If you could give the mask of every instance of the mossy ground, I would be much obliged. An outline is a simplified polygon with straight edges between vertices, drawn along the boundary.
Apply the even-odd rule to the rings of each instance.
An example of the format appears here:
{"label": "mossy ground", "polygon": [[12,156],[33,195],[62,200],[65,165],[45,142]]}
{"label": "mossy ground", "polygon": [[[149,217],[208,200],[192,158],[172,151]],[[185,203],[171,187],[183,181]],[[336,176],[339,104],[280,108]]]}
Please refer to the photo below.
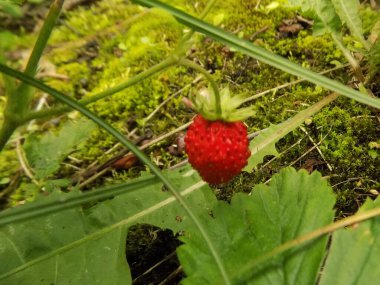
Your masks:
{"label": "mossy ground", "polygon": [[[44,79],[49,85],[77,99],[89,96],[126,80],[160,62],[172,53],[186,29],[165,13],[155,9],[148,11],[120,0],[97,1],[87,9],[80,7],[63,15],[65,25],[60,25],[54,32],[44,59],[55,66],[55,73],[67,78],[48,77]],[[379,135],[379,112],[345,98],[339,98],[313,117],[311,121],[282,139],[276,144],[281,156],[275,160],[268,156],[261,167],[251,173],[243,173],[228,184],[215,190],[218,197],[227,200],[236,192],[250,192],[254,184],[267,182],[274,173],[287,166],[321,171],[338,194],[337,217],[353,213],[366,197],[373,197],[374,190],[380,190],[379,171],[380,164]],[[219,1],[207,17],[208,22],[220,24],[223,28],[317,72],[321,72],[344,64],[346,60],[328,36],[313,37],[312,29],[307,27],[295,34],[283,34],[278,31],[284,19],[294,19],[299,11],[281,5],[272,11],[265,8],[270,1],[261,1],[259,8],[251,1],[230,1]],[[91,105],[91,109],[127,135],[137,128],[133,138],[138,141],[146,136],[157,137],[188,122],[194,114],[182,104],[182,98],[190,96],[208,84],[203,80],[197,81],[163,106],[153,118],[142,126],[141,119],[145,118],[164,100],[185,86],[192,83],[197,76],[195,72],[183,67],[172,67],[138,84]],[[212,72],[215,79],[221,86],[228,85],[233,93],[248,97],[297,79],[293,76],[234,51],[203,36],[195,35],[187,56]],[[250,133],[285,120],[327,95],[327,91],[306,82],[302,82],[270,93],[250,102],[256,111],[256,116],[246,120]],[[114,157],[122,148],[114,147],[117,142],[103,131],[97,130],[85,144],[81,144],[71,155],[70,164],[84,170],[94,161],[99,165]],[[162,168],[166,168],[186,159],[184,154],[174,155],[167,149],[176,139],[170,138],[146,150],[150,157]],[[106,183],[113,183],[137,176],[144,166],[136,164],[126,169],[111,170],[85,187],[89,188]],[[12,178],[20,167],[12,143],[0,156],[1,176]],[[175,4],[193,14],[199,14],[206,1],[176,1]],[[352,79],[349,69],[342,67],[325,75],[346,84]],[[56,174],[55,178],[75,176],[76,170],[66,165]],[[9,198],[9,205],[25,199],[21,185]],[[13,42],[20,48],[25,48],[26,44],[34,34],[23,34]],[[372,12],[366,9],[364,27],[367,32],[376,19]],[[48,129],[55,129],[56,119],[50,119],[51,124],[43,125]],[[22,177],[22,182],[29,182],[29,177]],[[3,48],[15,50],[15,46]],[[347,43],[353,40],[347,37]],[[49,100],[50,105],[57,104]]]}

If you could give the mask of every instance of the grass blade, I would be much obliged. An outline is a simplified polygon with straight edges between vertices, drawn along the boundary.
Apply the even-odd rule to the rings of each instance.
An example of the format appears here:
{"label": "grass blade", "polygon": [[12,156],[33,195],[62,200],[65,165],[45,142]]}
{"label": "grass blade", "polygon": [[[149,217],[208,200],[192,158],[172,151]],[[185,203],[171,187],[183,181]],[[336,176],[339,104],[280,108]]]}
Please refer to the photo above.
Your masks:
{"label": "grass blade", "polygon": [[231,33],[225,31],[217,27],[207,23],[168,5],[154,0],[134,0],[134,2],[145,6],[161,8],[173,15],[179,21],[185,25],[218,41],[243,53],[286,72],[304,79],[315,84],[338,93],[347,97],[376,108],[380,109],[380,99],[372,97],[366,94],[360,92],[331,79],[307,69],[284,58],[274,54],[260,47],[256,46],[250,42],[239,38]]}

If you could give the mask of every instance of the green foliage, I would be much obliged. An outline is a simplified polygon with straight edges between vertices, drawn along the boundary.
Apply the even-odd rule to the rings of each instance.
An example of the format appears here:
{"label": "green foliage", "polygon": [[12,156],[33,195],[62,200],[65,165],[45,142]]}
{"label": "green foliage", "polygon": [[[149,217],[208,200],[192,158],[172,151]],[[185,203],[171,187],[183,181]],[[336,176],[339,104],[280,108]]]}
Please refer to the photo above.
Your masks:
{"label": "green foliage", "polygon": [[[147,13],[135,6],[116,0],[109,3],[99,2],[99,5],[92,6],[90,11],[81,8],[69,13],[68,23],[74,28],[88,35],[87,40],[83,41],[64,26],[58,28],[55,32],[52,40],[53,44],[61,44],[65,41],[71,40],[66,49],[59,49],[51,54],[51,59],[57,67],[57,72],[66,75],[69,79],[69,83],[54,79],[49,79],[49,85],[78,98],[89,97],[93,94],[107,89],[149,68],[169,55],[182,34],[181,26],[168,14],[158,10],[154,10]],[[177,67],[163,72],[158,76],[150,78],[136,85],[115,94],[110,98],[102,99],[89,107],[103,118],[111,121],[112,125],[120,129],[126,130],[126,122],[135,117],[144,118],[172,93],[176,91],[174,84],[182,88],[194,79],[183,67]],[[97,130],[92,135],[85,146],[81,146],[74,155],[84,162],[95,160],[101,156],[105,161],[108,157],[104,153],[104,149],[110,149],[117,141],[102,130]],[[146,126],[153,127],[154,134],[158,135],[168,130],[168,127],[177,126],[176,122],[162,119],[156,124]],[[172,109],[176,109],[181,101],[177,101]],[[94,26],[88,23],[102,22]],[[121,25],[114,26],[119,21]]]}
{"label": "green foliage", "polygon": [[[2,227],[0,231],[0,238],[2,246],[0,250],[1,256],[7,259],[7,263],[0,267],[0,276],[1,284],[30,284],[31,278],[49,284],[58,281],[63,284],[75,284],[79,282],[106,284],[130,284],[131,280],[125,258],[125,241],[127,228],[134,223],[147,223],[170,228],[176,231],[191,229],[193,225],[187,215],[169,192],[165,191],[160,182],[144,187],[137,191],[118,196],[92,207],[78,208],[66,210],[50,215],[23,222]],[[186,168],[170,173],[171,180],[187,201],[196,212],[207,214],[207,210],[216,200],[193,171]],[[42,197],[38,200],[22,207],[32,207],[35,202],[41,207],[52,201],[63,201],[80,193],[56,193],[46,198]]]}
{"label": "green foliage", "polygon": [[[374,284],[380,277],[380,271],[378,268],[378,257],[380,253],[380,219],[376,218],[353,226],[347,229],[342,229],[334,233],[330,250],[320,282],[321,285],[339,285]],[[367,200],[365,204],[360,208],[359,213],[380,207],[380,198],[375,201]],[[349,272],[340,269],[343,268],[348,268]]]}
{"label": "green foliage", "polygon": [[296,39],[290,38],[284,38],[279,40],[276,44],[272,46],[272,50],[278,54],[289,57],[290,56],[292,60],[303,61],[299,63],[306,67],[325,65],[321,67],[333,66],[337,62],[343,63],[345,60],[341,51],[337,49],[334,43],[329,36],[326,35],[317,37],[304,30],[300,31]]}
{"label": "green foliage", "polygon": [[[281,255],[265,255],[287,241],[297,238],[331,222],[333,218],[334,197],[331,189],[317,172],[309,176],[303,171],[297,173],[288,167],[273,177],[269,185],[255,185],[251,194],[235,194],[230,205],[220,202],[213,208],[211,217],[204,217],[204,223],[208,225],[212,238],[229,270],[229,274],[234,277],[234,284],[370,284],[379,277],[380,272],[376,267],[379,248],[378,238],[380,229],[379,217],[348,229],[342,229],[334,233],[332,239],[332,246],[328,253],[326,265],[321,269],[322,262],[325,255],[326,237],[302,244]],[[214,265],[210,262],[201,239],[196,233],[192,232],[181,238],[184,243],[177,251],[187,277],[182,284],[221,284]],[[379,207],[379,199],[374,202],[368,200],[358,213]],[[322,269],[321,282],[316,282]],[[349,274],[341,268],[350,268]],[[260,258],[267,261],[258,262]]]}
{"label": "green foliage", "polygon": [[34,172],[37,179],[46,179],[59,169],[60,164],[73,149],[76,146],[87,138],[95,128],[95,124],[87,119],[82,119],[76,122],[68,121],[63,125],[58,134],[46,134],[39,138],[36,134],[29,135],[24,145],[24,147],[27,159]]}
{"label": "green foliage", "polygon": [[[333,214],[334,197],[326,182],[316,173],[310,176],[305,171],[297,173],[292,168],[282,170],[280,174],[274,176],[269,186],[259,185],[254,187],[250,196],[241,193],[234,196],[230,205],[220,201],[212,211],[212,217],[204,217],[204,223],[208,225],[213,241],[219,250],[231,276],[236,276],[235,285],[239,279],[245,280],[247,272],[242,272],[246,265],[256,258],[280,245],[285,242],[332,222]],[[255,277],[245,284],[314,284],[323,258],[327,239],[323,238],[299,249],[292,251],[292,254],[277,257],[266,267],[260,267],[248,274]],[[187,277],[182,284],[221,284],[215,273],[215,267],[210,261],[200,238],[196,233],[192,232],[181,239],[186,243],[177,250]],[[296,270],[301,266],[303,270]]]}
{"label": "green foliage", "polygon": [[[315,120],[318,125],[322,127],[321,132],[325,133],[329,133],[328,138],[320,146],[321,150],[327,157],[327,159],[334,161],[334,166],[340,169],[339,173],[344,176],[351,177],[356,171],[360,170],[361,175],[370,176],[376,172],[376,165],[380,162],[378,158],[372,160],[368,153],[370,149],[368,142],[375,140],[377,136],[375,128],[375,121],[361,110],[360,113],[355,113],[354,108],[352,108],[350,113],[337,106],[325,110],[315,116]],[[363,161],[371,162],[363,166]],[[367,143],[362,143],[366,141]]]}
{"label": "green foliage", "polygon": [[[257,45],[251,43],[221,29],[196,18],[179,10],[158,1],[150,0],[136,0],[133,2],[151,7],[161,8],[170,13],[187,26],[208,36],[217,41],[237,50],[242,53],[254,58],[290,74],[298,76],[315,84],[328,89],[365,104],[376,108],[380,108],[380,99],[368,96],[365,94],[351,88],[336,81],[330,79],[322,75],[318,74],[291,62],[289,60],[274,54]],[[340,43],[339,39],[337,42]]]}
{"label": "green foliage", "polygon": [[[51,215],[9,225],[1,228],[1,255],[9,261],[1,267],[0,278],[2,284],[29,284],[31,278],[46,283],[58,280],[63,284],[79,282],[98,282],[105,284],[130,284],[131,279],[125,258],[125,245],[126,229],[136,223],[148,223],[178,231],[184,231],[183,244],[177,252],[187,277],[182,284],[221,284],[215,265],[211,260],[203,241],[181,208],[170,194],[163,190],[161,183],[157,182],[149,186],[142,187],[139,191],[123,194],[91,207],[68,209]],[[311,284],[316,282],[321,264],[325,254],[327,236],[299,246],[281,255],[273,256],[268,261],[257,265],[253,272],[250,267],[255,260],[284,243],[331,223],[333,218],[334,195],[327,182],[316,172],[309,176],[305,171],[297,172],[289,167],[274,176],[268,187],[262,184],[254,186],[251,195],[241,194],[234,195],[230,205],[222,201],[216,202],[211,192],[193,171],[186,168],[169,173],[172,181],[205,224],[234,281],[249,280],[247,284],[296,284]],[[369,236],[376,238],[380,226],[378,218],[364,223],[357,228],[341,230],[334,234],[332,247],[329,253],[321,284],[338,284],[346,279],[337,279],[336,266],[341,266],[342,255],[350,254],[350,268],[355,268],[347,278],[351,280],[373,280],[379,273],[367,262],[362,262],[368,253],[377,250],[378,243]],[[64,201],[68,198],[78,196],[80,193],[56,193],[21,207],[42,207],[51,201]],[[360,212],[378,207],[379,201],[366,203]],[[372,274],[360,274],[363,270]],[[360,251],[356,250],[359,241]],[[9,213],[18,209],[9,209]],[[370,255],[376,260],[376,254]]]}
{"label": "green foliage", "polygon": [[2,151],[0,154],[0,165],[1,177],[10,177],[18,168],[19,164],[17,160],[17,156],[16,151],[15,149],[9,149]]}
{"label": "green foliage", "polygon": [[[379,70],[380,66],[380,40],[377,40],[373,46],[371,48],[368,55],[368,58],[370,58],[369,65],[370,70],[374,75]],[[379,37],[380,35],[380,30],[379,32]]]}
{"label": "green foliage", "polygon": [[[133,223],[149,223],[185,233],[181,260],[187,275],[184,284],[206,284],[204,279],[221,284],[220,273],[210,257],[209,252],[187,215],[159,182],[152,186],[142,187],[139,192],[118,196],[95,205],[91,204],[0,228],[0,254],[11,261],[0,268],[4,284],[29,284],[32,276],[38,281],[64,284],[81,282],[95,283],[130,284],[131,278],[124,256],[126,232]],[[332,220],[332,191],[317,173],[312,175],[287,169],[274,178],[269,186],[258,185],[249,196],[240,194],[233,197],[231,205],[217,201],[194,173],[183,170],[166,173],[175,183],[205,224],[232,277],[250,279],[248,272],[254,273],[253,283],[315,283],[326,245],[326,237],[295,248],[251,270],[250,265],[256,264],[252,257],[259,257],[279,245]],[[51,43],[65,47],[49,53],[59,73],[68,76],[68,81],[48,79],[50,85],[78,99],[106,89],[147,69],[171,53],[184,29],[171,16],[158,10],[147,11],[119,0],[101,1],[89,9],[80,8],[67,14],[67,25],[59,28]],[[265,0],[257,9],[251,1],[219,1],[209,18],[237,34],[238,38],[252,41],[250,37],[266,25],[268,30],[255,36],[255,43],[307,68],[319,71],[342,62],[342,52],[336,49],[327,35],[315,39],[306,29],[293,38],[280,38],[276,29],[283,19],[295,17],[295,12],[276,5],[269,9]],[[330,134],[319,147],[342,179],[362,175],[368,181],[377,175],[376,166],[380,158],[378,147],[378,132],[370,111],[347,100],[338,107],[325,109],[313,119],[316,126],[312,135],[319,139],[318,129]],[[225,52],[222,45],[197,36],[189,57],[214,72],[213,76],[221,85],[229,83],[235,95],[245,97],[296,78],[241,54],[232,49]],[[248,166],[249,171],[262,162],[266,155],[278,155],[275,143],[314,113],[300,112],[297,118],[281,123],[304,105],[312,104],[326,94],[321,87],[300,84],[287,91],[275,92],[256,101],[257,117],[250,119],[250,128],[256,130],[277,122],[252,142],[251,148],[258,151]],[[135,116],[140,120],[171,94],[195,79],[195,74],[183,68],[174,68],[92,105],[91,109],[120,129],[128,131],[126,121]],[[27,138],[25,148],[28,160],[39,180],[49,178],[56,172],[65,156],[75,150],[84,163],[104,155],[104,150],[110,148],[117,141],[104,131],[96,131],[86,145],[76,143],[89,135],[90,129],[84,126],[82,131],[63,127],[56,136],[51,134]],[[343,248],[361,242],[362,256],[353,250],[351,259],[361,258],[361,262],[349,263],[356,271],[368,272],[371,268],[362,261],[372,244],[362,239],[368,236],[370,241],[376,238],[377,226],[375,221],[358,233],[334,234],[338,240],[329,257],[325,275],[331,275],[343,255]],[[157,135],[189,119],[192,114],[178,107],[182,98],[177,98],[161,110],[155,120],[146,125]],[[65,194],[54,192],[70,184],[68,179],[54,179],[43,182],[46,193],[53,192],[50,197],[25,206],[29,207],[54,202],[60,207],[68,197],[81,196],[76,192]],[[341,10],[355,2],[343,3],[324,1],[317,8],[330,31],[337,32],[341,27],[331,9],[331,3],[338,3]],[[233,191],[238,191],[244,187],[249,192],[262,173],[245,174],[243,179],[237,176]],[[164,144],[150,153],[151,158],[166,165],[174,158],[167,153]],[[345,183],[344,190],[338,193],[338,210],[344,199],[356,202],[357,195]],[[176,1],[178,5],[193,14],[204,2]],[[40,190],[36,185],[23,181],[17,192],[24,191],[23,197]],[[357,15],[337,11],[344,23],[358,24]],[[138,174],[133,168],[124,173],[114,172],[115,180],[125,180]],[[281,149],[285,149],[292,139],[298,138],[300,132],[296,131],[281,141]],[[334,80],[346,81],[348,75],[334,74]],[[188,94],[196,92],[206,84],[202,80]],[[303,149],[292,150],[292,155],[298,157]],[[9,183],[13,169],[3,182]],[[353,279],[368,283],[358,275]],[[336,284],[331,281],[321,279],[324,284]],[[372,272],[371,278],[377,279],[377,272]],[[275,172],[280,167],[276,166],[268,172]],[[109,176],[106,183],[115,183]],[[308,147],[303,141],[302,149]],[[61,152],[57,155],[57,145]]]}
{"label": "green foliage", "polygon": [[1,0],[0,3],[0,12],[2,12],[16,18],[18,18],[22,16],[22,12],[20,7],[21,3],[21,1],[9,0]]}
{"label": "green foliage", "polygon": [[[56,80],[49,80],[49,85],[79,96],[81,92],[89,96],[95,92],[103,90],[120,82],[120,75],[124,80],[151,66],[151,62],[161,60],[166,54],[165,49],[174,47],[180,33],[180,26],[168,15],[157,10],[154,10],[122,27],[129,30],[124,33],[117,33],[110,39],[105,37],[89,38],[97,41],[98,55],[94,60],[72,65],[65,62],[73,60],[72,49],[53,51],[52,58],[54,63],[58,65],[58,72],[67,75],[70,79],[69,83]],[[230,30],[235,30],[244,22],[243,36],[247,38],[265,26],[269,27],[268,31],[257,35],[264,46],[305,66],[312,66],[317,70],[322,70],[331,66],[330,61],[343,61],[342,55],[326,37],[314,38],[308,30],[302,31],[296,39],[286,38],[277,39],[277,28],[283,19],[295,17],[295,12],[281,6],[267,14],[251,7],[248,0],[237,5],[234,1],[217,2],[208,17],[212,18],[214,14],[224,11],[223,25]],[[93,105],[92,109],[104,118],[112,121],[115,127],[126,129],[125,122],[133,117],[143,118],[172,93],[194,80],[197,74],[182,67],[176,67],[165,71],[155,78],[149,79],[114,95],[112,100],[104,99]],[[232,58],[223,57],[223,45],[205,40],[198,36],[193,40],[194,52],[189,56],[201,62],[212,62],[211,68],[216,67],[214,78],[223,84],[231,83],[226,78],[226,74],[230,74],[232,80],[240,84],[230,86],[234,95],[247,97],[258,91],[267,89],[296,78],[264,64],[257,65],[257,61],[232,51]],[[285,97],[274,104],[270,100],[265,99],[255,104],[258,119],[254,120],[257,128],[267,127],[269,123],[277,124],[291,115],[285,109],[292,108],[290,101]],[[115,144],[115,140],[104,132],[99,130],[92,135],[85,147],[81,147],[75,154],[77,158],[87,162],[96,159]],[[167,110],[174,111],[179,122],[189,120],[181,111],[181,96],[189,95],[185,92],[171,102],[154,119],[154,123],[146,126],[157,136],[178,125],[176,121],[170,119],[164,115]],[[74,28],[79,30],[87,26],[86,22],[93,20],[87,11],[81,9],[69,13],[68,18],[78,18],[70,21]],[[314,95],[311,89],[299,85],[291,93],[291,99],[298,100],[309,98],[313,103],[320,98],[311,99]],[[104,3],[100,6],[91,8],[93,14],[106,14],[110,25],[114,21],[113,12]],[[68,39],[70,33],[66,27],[59,27],[55,33],[53,43],[58,44],[64,39]],[[146,50],[145,55],[131,48],[126,49],[132,42],[136,43],[142,37],[148,37],[151,47],[139,42],[140,49]],[[138,13],[133,5],[123,5],[118,2],[117,7],[126,11],[125,20],[133,12]],[[81,84],[83,66],[87,66],[86,71],[88,86],[83,88]],[[82,45],[77,58],[82,59],[82,54],[86,52]],[[189,92],[195,93],[204,83]],[[121,57],[115,55],[115,51],[121,51]],[[111,158],[112,153],[108,156],[104,155],[103,159]],[[157,25],[157,19],[161,20],[161,25]],[[166,41],[161,41],[162,34]],[[71,42],[68,46],[73,45],[77,42]],[[191,11],[192,5],[186,8]],[[262,1],[263,6],[268,3]]]}
{"label": "green foliage", "polygon": [[362,22],[361,21],[360,16],[358,12],[360,5],[359,0],[332,0],[335,10],[339,16],[343,23],[347,25],[350,30],[352,35],[362,42],[366,46],[368,46],[363,36]]}
{"label": "green foliage", "polygon": [[341,21],[336,12],[333,5],[332,0],[320,0],[322,1],[314,0],[288,0],[291,5],[300,7],[304,11],[309,11],[315,13],[315,17],[316,21],[314,24],[313,28],[316,34],[322,34],[326,32],[339,35],[341,27]]}
{"label": "green foliage", "polygon": [[329,95],[329,96],[305,110],[301,111],[296,115],[292,118],[285,121],[278,125],[274,125],[270,126],[270,127],[251,142],[249,147],[252,153],[251,157],[249,158],[248,163],[244,170],[248,171],[252,171],[258,164],[262,162],[263,158],[267,155],[273,155],[277,157],[278,153],[275,147],[275,143],[286,135],[290,132],[294,130],[308,118],[317,112],[323,107],[327,104],[334,100],[338,96],[334,95]]}
{"label": "green foliage", "polygon": [[360,8],[359,12],[362,22],[363,30],[363,34],[365,35],[369,35],[372,31],[375,25],[380,19],[380,14],[376,11],[370,8],[372,7],[365,6]]}
{"label": "green foliage", "polygon": [[16,35],[9,31],[0,31],[0,50],[5,50],[9,49],[15,45],[16,39]]}

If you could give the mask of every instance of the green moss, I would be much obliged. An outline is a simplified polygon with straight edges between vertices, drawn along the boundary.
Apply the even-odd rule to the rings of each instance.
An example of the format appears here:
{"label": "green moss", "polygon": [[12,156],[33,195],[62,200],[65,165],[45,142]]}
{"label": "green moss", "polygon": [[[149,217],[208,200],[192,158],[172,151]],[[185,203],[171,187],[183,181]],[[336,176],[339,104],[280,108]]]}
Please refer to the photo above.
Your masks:
{"label": "green moss", "polygon": [[67,76],[68,80],[58,80],[54,79],[52,80],[48,80],[48,84],[52,87],[59,90],[64,93],[68,95],[74,96],[79,99],[82,92],[83,94],[82,87],[82,82],[88,78],[90,74],[90,71],[86,63],[87,62],[72,62],[64,65],[59,66],[57,69],[57,73],[63,75]]}
{"label": "green moss", "polygon": [[372,9],[368,6],[365,6],[359,11],[362,22],[363,29],[363,33],[366,35],[370,34],[372,29],[376,22],[380,20],[380,14],[376,11]]}
{"label": "green moss", "polygon": [[11,178],[14,174],[19,168],[19,165],[16,151],[17,150],[9,148],[5,148],[0,154],[0,174],[1,172],[0,178]]}

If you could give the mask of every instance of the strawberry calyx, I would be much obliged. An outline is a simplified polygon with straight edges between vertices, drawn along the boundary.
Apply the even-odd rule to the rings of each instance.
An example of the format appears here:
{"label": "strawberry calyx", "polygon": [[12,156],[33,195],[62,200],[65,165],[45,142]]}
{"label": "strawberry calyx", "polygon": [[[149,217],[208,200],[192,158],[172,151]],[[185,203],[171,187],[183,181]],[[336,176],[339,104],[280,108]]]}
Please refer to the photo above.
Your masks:
{"label": "strawberry calyx", "polygon": [[[213,89],[211,88],[208,89],[208,94],[204,95],[198,94],[198,96],[193,97],[192,101],[194,105],[194,109],[206,119],[210,121],[216,121],[218,120],[228,122],[235,122],[244,120],[251,116],[256,112],[249,107],[239,108],[244,102],[244,98],[240,96],[231,96],[228,86],[220,91],[218,95],[216,95]],[[220,112],[217,112],[218,104],[220,104]],[[219,98],[215,97],[219,96]]]}

